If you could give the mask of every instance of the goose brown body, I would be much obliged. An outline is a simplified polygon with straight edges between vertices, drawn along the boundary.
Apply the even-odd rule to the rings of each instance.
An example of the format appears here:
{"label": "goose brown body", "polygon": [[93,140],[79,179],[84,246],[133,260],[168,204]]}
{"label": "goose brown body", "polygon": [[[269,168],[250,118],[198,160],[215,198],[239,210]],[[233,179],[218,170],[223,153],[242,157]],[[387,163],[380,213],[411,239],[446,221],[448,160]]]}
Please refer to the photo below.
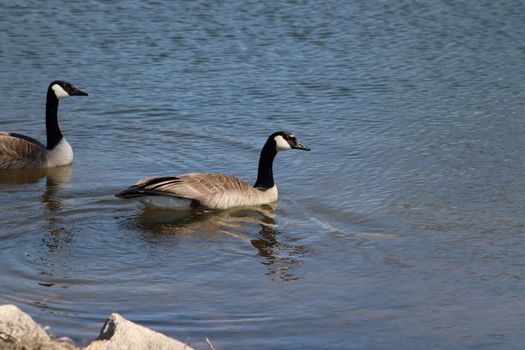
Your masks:
{"label": "goose brown body", "polygon": [[245,206],[254,206],[277,201],[278,191],[273,179],[273,161],[277,152],[292,149],[311,150],[298,142],[291,133],[282,131],[270,135],[261,152],[259,163],[258,176],[254,186],[233,176],[221,174],[193,173],[176,176],[161,176],[145,178],[115,195],[121,198],[136,198],[147,205],[171,209],[226,209]]}
{"label": "goose brown body", "polygon": [[[212,209],[224,209],[243,206],[251,206],[277,201],[277,189],[274,185],[272,188],[262,190],[253,187],[248,183],[230,175],[218,174],[196,173],[191,173],[178,176],[168,177],[151,177],[140,180],[134,185],[119,194],[122,197],[135,197],[144,198],[144,196],[163,196],[174,197],[173,200],[182,199],[190,200],[188,209],[197,209],[201,208]],[[155,202],[155,199],[151,199],[145,202]]]}
{"label": "goose brown body", "polygon": [[9,132],[0,132],[0,169],[12,169],[37,168],[41,165],[45,164],[47,156],[45,147],[16,136],[12,136]]}

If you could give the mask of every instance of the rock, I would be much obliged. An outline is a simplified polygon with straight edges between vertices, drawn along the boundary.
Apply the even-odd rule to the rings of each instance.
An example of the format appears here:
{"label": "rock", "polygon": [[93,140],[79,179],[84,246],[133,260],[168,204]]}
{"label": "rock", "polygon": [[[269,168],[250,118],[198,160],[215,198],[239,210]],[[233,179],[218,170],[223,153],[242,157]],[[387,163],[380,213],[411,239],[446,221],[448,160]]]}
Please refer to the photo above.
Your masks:
{"label": "rock", "polygon": [[0,308],[0,333],[3,337],[1,338],[9,338],[21,341],[33,342],[42,341],[48,341],[51,339],[47,334],[31,317],[24,313],[17,307],[13,305],[2,305]]}
{"label": "rock", "polygon": [[45,331],[29,316],[23,312],[17,307],[13,305],[2,305],[0,308],[0,349],[28,349],[51,350],[67,350],[76,348],[67,341],[53,341]]}
{"label": "rock", "polygon": [[[145,349],[168,350],[193,350],[190,346],[127,320],[118,314],[112,313],[107,319],[96,341],[92,342],[85,350],[140,350]],[[1,305],[0,310],[0,350],[72,350],[77,349],[68,338],[51,339],[44,329],[37,324],[32,318],[13,305]]]}
{"label": "rock", "polygon": [[127,320],[118,314],[113,312],[107,319],[97,340],[91,343],[85,350],[139,350],[146,349],[169,350],[193,350],[190,346],[157,332],[151,330]]}

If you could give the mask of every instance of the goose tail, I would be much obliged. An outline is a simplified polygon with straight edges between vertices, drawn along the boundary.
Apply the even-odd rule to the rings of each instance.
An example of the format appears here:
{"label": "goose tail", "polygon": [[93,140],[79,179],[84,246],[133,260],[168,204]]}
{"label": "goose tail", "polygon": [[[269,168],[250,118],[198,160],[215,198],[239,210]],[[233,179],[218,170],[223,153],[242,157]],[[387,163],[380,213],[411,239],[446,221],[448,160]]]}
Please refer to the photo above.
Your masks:
{"label": "goose tail", "polygon": [[144,190],[142,189],[138,186],[132,186],[122,191],[115,194],[113,195],[116,197],[126,199],[141,197],[145,195]]}

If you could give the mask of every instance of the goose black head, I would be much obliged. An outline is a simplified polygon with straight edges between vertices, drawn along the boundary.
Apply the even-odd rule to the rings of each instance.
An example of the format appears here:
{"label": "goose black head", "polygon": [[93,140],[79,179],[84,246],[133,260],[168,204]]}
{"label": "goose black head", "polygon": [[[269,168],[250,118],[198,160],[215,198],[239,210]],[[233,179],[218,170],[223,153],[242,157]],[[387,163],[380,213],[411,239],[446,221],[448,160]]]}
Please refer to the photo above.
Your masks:
{"label": "goose black head", "polygon": [[294,149],[309,151],[312,149],[298,142],[297,138],[291,133],[287,131],[280,131],[271,135],[270,138],[274,140],[275,144],[275,148],[277,152],[282,151]]}
{"label": "goose black head", "polygon": [[58,81],[54,81],[50,84],[49,89],[52,89],[55,95],[59,100],[70,96],[87,96],[88,94],[87,93],[80,90],[75,87],[69,82],[65,81],[57,80]]}

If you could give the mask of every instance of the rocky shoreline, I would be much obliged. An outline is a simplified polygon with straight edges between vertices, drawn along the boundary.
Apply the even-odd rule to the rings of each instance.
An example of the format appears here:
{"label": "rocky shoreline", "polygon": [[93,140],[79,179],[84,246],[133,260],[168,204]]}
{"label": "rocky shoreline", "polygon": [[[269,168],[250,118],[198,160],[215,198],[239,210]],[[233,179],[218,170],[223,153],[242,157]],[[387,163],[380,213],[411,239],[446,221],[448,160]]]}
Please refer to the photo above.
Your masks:
{"label": "rocky shoreline", "polygon": [[[0,349],[17,350],[133,350],[149,349],[170,350],[194,350],[189,345],[134,323],[115,313],[108,316],[97,338],[86,347],[80,349],[69,338],[51,338],[44,329],[29,316],[14,305],[1,305],[0,310]],[[210,343],[210,348],[214,348]]]}

